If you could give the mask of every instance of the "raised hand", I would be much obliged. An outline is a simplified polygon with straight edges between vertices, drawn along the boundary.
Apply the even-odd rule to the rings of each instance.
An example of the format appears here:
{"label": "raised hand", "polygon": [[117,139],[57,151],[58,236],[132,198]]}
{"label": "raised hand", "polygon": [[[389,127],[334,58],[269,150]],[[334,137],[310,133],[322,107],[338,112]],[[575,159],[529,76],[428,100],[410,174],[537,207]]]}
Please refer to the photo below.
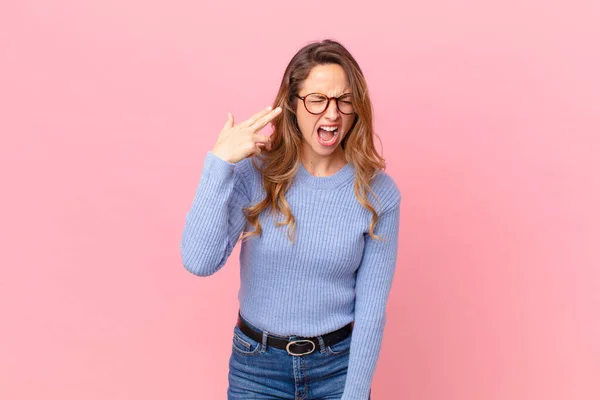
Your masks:
{"label": "raised hand", "polygon": [[266,146],[269,151],[271,147],[270,138],[265,135],[261,135],[257,133],[278,115],[282,112],[279,106],[272,111],[270,105],[238,125],[234,126],[234,118],[232,114],[228,112],[228,118],[223,128],[218,137],[217,142],[211,152],[218,157],[230,163],[236,163],[241,160],[250,156],[260,154],[262,146]]}

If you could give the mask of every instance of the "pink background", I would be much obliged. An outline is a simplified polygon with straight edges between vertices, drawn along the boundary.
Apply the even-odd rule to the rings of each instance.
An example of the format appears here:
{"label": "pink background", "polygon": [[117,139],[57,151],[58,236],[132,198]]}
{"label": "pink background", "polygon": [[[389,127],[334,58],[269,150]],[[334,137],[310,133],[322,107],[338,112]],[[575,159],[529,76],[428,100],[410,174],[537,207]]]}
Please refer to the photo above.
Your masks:
{"label": "pink background", "polygon": [[600,399],[599,145],[600,121],[600,3],[596,1],[478,1],[366,2],[236,2],[63,0],[43,1],[7,0],[0,5],[0,176],[3,187],[0,232],[0,399],[224,399],[233,326],[237,312],[238,247],[222,271],[205,280],[187,273],[180,262],[179,245],[185,214],[192,200],[204,157],[231,111],[239,122],[272,101],[289,58],[308,41],[331,37],[344,43],[362,65],[374,100],[376,123],[391,173],[403,193],[399,262],[388,308],[388,324],[373,387],[373,399],[433,400]]}

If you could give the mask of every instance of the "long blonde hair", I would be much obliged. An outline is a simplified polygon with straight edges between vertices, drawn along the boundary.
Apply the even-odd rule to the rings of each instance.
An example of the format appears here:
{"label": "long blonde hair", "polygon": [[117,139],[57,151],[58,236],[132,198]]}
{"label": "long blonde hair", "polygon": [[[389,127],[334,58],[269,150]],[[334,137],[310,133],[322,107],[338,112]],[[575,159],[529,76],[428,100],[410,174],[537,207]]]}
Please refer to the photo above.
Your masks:
{"label": "long blonde hair", "polygon": [[282,113],[273,120],[272,147],[270,151],[263,147],[260,155],[254,156],[253,164],[262,174],[262,183],[266,193],[265,199],[256,204],[243,210],[247,220],[255,230],[243,233],[242,239],[260,235],[263,231],[258,217],[265,209],[270,208],[272,214],[277,211],[285,217],[284,222],[277,222],[276,226],[288,225],[288,238],[294,243],[296,223],[288,203],[285,198],[285,194],[292,182],[301,161],[302,137],[296,118],[297,94],[312,68],[318,65],[339,64],[345,72],[353,94],[352,100],[356,114],[354,123],[340,144],[344,152],[346,160],[356,169],[356,178],[354,182],[354,192],[357,199],[363,207],[372,213],[369,229],[370,236],[378,241],[382,238],[374,234],[375,227],[380,217],[366,195],[370,193],[377,197],[369,185],[379,171],[385,169],[385,161],[376,151],[373,139],[379,136],[374,133],[372,105],[364,76],[357,62],[344,46],[334,40],[324,40],[310,43],[298,51],[291,60],[286,69],[272,108],[282,107]]}

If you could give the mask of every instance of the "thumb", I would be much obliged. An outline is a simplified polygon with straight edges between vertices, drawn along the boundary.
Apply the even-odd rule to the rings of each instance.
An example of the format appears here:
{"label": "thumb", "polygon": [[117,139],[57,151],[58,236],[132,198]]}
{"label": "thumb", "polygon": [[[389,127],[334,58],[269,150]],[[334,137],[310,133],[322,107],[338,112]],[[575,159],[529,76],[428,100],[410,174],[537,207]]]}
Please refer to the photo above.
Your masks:
{"label": "thumb", "polygon": [[229,112],[228,113],[228,117],[227,121],[226,121],[223,129],[227,129],[233,127],[234,123],[234,119],[233,115]]}

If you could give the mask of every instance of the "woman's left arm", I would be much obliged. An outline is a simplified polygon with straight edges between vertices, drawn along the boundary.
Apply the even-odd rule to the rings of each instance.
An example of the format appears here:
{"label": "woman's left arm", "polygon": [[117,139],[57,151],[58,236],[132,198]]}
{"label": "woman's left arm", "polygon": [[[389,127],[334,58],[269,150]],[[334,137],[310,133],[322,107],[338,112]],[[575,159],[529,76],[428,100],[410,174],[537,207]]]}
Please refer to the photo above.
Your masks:
{"label": "woman's left arm", "polygon": [[375,229],[375,234],[383,236],[383,240],[374,240],[367,234],[365,238],[365,244],[362,261],[357,272],[354,322],[346,381],[342,400],[368,400],[371,386],[380,351],[386,319],[386,306],[396,266],[398,243],[400,204],[400,194],[394,185],[395,191],[390,202],[391,206],[381,213],[380,219]]}

